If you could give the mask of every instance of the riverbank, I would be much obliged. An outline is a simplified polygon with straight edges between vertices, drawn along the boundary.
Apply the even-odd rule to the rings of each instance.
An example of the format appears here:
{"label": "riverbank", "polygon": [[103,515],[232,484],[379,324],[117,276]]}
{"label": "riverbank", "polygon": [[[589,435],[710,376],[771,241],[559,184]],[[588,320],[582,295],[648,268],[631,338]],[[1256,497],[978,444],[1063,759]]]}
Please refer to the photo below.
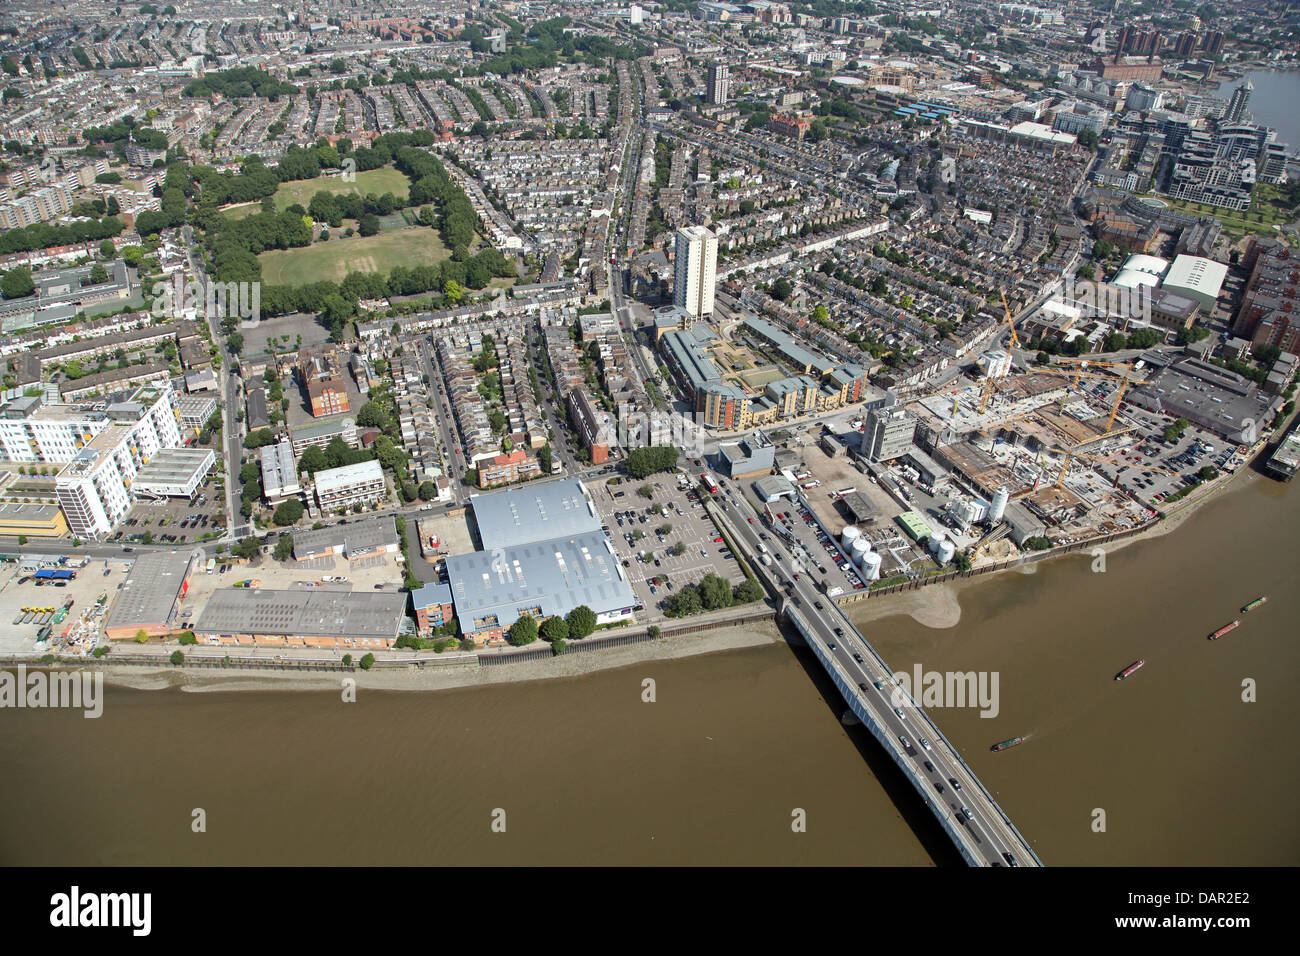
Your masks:
{"label": "riverbank", "polygon": [[138,690],[163,690],[176,688],[191,693],[298,690],[339,692],[344,679],[355,679],[358,691],[369,690],[424,692],[466,687],[579,677],[600,671],[777,643],[784,640],[774,622],[762,621],[738,626],[725,626],[642,643],[609,648],[594,653],[572,654],[486,667],[469,658],[464,665],[443,664],[436,667],[384,668],[326,675],[318,672],[272,671],[243,676],[219,670],[178,668],[160,661],[159,667],[114,667],[108,661],[103,668],[106,683]]}
{"label": "riverbank", "polygon": [[[844,609],[855,625],[859,626],[892,616],[906,615],[927,628],[944,629],[955,627],[960,623],[962,614],[960,595],[963,590],[977,584],[997,579],[1004,573],[1034,574],[1039,563],[1090,554],[1087,549],[1044,557],[1038,561],[1010,568],[869,599],[863,603],[850,605]],[[1268,480],[1247,466],[1243,466],[1234,473],[1201,489],[1179,502],[1159,521],[1137,533],[1099,546],[1108,556],[1138,542],[1154,539],[1174,532],[1206,504],[1232,489],[1241,490],[1250,482]]]}

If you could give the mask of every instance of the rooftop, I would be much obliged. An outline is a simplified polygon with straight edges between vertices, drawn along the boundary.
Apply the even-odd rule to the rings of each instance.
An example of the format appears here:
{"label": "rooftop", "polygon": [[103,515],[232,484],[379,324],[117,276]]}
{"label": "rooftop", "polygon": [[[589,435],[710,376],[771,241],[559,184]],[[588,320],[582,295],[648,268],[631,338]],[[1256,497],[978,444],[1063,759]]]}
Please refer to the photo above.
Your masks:
{"label": "rooftop", "polygon": [[476,623],[495,616],[504,627],[513,623],[521,612],[539,608],[541,616],[563,615],[579,605],[586,605],[598,614],[634,607],[636,600],[608,538],[598,530],[542,540],[535,540],[446,558],[446,565],[458,619],[465,630],[476,630]]}
{"label": "rooftop", "polygon": [[166,624],[188,573],[192,555],[165,551],[144,553],[137,557],[124,582],[105,624],[105,628],[144,627]]}
{"label": "rooftop", "polygon": [[406,594],[398,592],[348,592],[307,589],[300,591],[231,588],[216,591],[208,601],[194,626],[196,632],[208,634],[237,634],[280,635],[300,637],[395,638],[406,603]]}
{"label": "rooftop", "polygon": [[471,500],[482,546],[486,552],[499,547],[509,547],[546,539],[600,531],[601,521],[581,482],[575,478],[484,494],[471,495]]}

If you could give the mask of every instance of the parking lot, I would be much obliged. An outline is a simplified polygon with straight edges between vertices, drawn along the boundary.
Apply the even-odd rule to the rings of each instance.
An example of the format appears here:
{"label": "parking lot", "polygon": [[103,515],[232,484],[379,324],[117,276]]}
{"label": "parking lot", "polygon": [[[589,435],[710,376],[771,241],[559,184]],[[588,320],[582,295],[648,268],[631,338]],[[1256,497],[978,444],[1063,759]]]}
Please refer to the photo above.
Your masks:
{"label": "parking lot", "polygon": [[1173,417],[1130,407],[1125,414],[1140,424],[1142,432],[1154,436],[1122,451],[1109,462],[1099,463],[1096,470],[1153,508],[1159,508],[1166,498],[1193,483],[1193,478],[1205,465],[1223,472],[1231,463],[1237,446],[1208,431],[1189,424],[1181,437],[1171,445],[1164,442],[1162,435],[1165,427],[1173,423]]}
{"label": "parking lot", "polygon": [[[744,575],[691,486],[680,486],[674,473],[656,475],[641,481],[625,478],[616,486],[592,480],[587,486],[633,589],[651,619],[662,617],[661,603],[681,586],[697,583],[710,572],[726,578],[734,585],[744,580]],[[648,499],[637,492],[643,486],[649,486],[654,494]],[[682,545],[682,554],[671,553],[678,544]],[[659,530],[671,526],[664,534]]]}
{"label": "parking lot", "polygon": [[198,490],[194,502],[180,497],[156,500],[140,498],[135,502],[109,540],[138,543],[148,534],[151,541],[166,543],[194,542],[206,535],[221,534],[225,529],[224,505],[222,501],[223,485],[221,477],[215,473],[208,476]]}

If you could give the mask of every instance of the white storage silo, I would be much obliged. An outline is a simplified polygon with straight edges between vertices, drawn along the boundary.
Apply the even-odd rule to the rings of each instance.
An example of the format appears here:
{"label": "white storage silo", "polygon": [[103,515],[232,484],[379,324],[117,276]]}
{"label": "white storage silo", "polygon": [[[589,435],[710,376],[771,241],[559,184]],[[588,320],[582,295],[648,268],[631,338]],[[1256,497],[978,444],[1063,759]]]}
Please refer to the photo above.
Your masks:
{"label": "white storage silo", "polygon": [[870,552],[871,548],[870,542],[864,537],[859,537],[855,539],[850,547],[850,556],[855,564],[861,564],[864,555]]}
{"label": "white storage silo", "polygon": [[996,524],[1002,520],[1009,500],[1009,493],[1007,487],[1003,486],[997,489],[992,498],[988,516],[989,524]]}
{"label": "white storage silo", "polygon": [[864,575],[868,581],[879,579],[881,571],[882,558],[878,551],[870,551],[865,554],[861,567]]}
{"label": "white storage silo", "polygon": [[861,529],[854,525],[847,525],[843,530],[841,534],[841,541],[843,546],[846,551],[852,547],[854,540],[861,538],[862,534]]}
{"label": "white storage silo", "polygon": [[946,538],[941,541],[938,551],[937,556],[940,562],[945,564],[949,562],[954,558],[956,549],[954,542],[950,539]]}
{"label": "white storage silo", "polygon": [[942,531],[931,532],[928,544],[929,550],[932,554],[937,554],[944,539],[944,535]]}

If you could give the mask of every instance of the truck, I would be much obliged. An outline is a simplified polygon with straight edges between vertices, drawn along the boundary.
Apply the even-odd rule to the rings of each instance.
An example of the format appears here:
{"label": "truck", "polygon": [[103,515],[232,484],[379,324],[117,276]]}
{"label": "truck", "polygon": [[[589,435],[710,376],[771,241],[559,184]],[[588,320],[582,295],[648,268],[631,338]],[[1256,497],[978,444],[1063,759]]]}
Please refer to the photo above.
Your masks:
{"label": "truck", "polygon": [[215,573],[216,563],[215,557],[210,557],[206,563],[206,573],[211,574]]}
{"label": "truck", "polygon": [[771,555],[767,554],[762,554],[761,559],[762,563],[766,566],[772,566],[773,562]]}
{"label": "truck", "polygon": [[826,592],[827,596],[832,597],[838,596],[844,593],[843,587],[839,586],[830,587]]}

